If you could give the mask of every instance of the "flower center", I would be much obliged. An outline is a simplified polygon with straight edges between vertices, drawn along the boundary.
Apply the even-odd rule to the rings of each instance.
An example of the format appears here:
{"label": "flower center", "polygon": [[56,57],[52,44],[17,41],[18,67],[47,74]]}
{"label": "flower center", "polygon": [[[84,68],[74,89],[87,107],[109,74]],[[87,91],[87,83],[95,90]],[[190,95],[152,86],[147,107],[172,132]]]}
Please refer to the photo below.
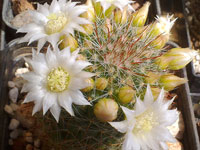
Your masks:
{"label": "flower center", "polygon": [[49,35],[59,32],[64,28],[68,21],[68,19],[64,13],[59,13],[57,14],[53,13],[51,14],[47,17],[49,20],[45,26],[45,30],[48,35]]}
{"label": "flower center", "polygon": [[147,132],[148,132],[156,125],[158,125],[157,119],[156,118],[153,112],[154,111],[148,110],[146,111],[140,115],[136,117],[136,121],[135,126],[132,132],[137,135],[142,135]]}
{"label": "flower center", "polygon": [[65,71],[62,67],[59,67],[55,69],[51,69],[53,70],[48,74],[47,79],[47,87],[50,91],[55,92],[61,92],[67,89],[69,84],[70,78],[70,77],[69,73]]}

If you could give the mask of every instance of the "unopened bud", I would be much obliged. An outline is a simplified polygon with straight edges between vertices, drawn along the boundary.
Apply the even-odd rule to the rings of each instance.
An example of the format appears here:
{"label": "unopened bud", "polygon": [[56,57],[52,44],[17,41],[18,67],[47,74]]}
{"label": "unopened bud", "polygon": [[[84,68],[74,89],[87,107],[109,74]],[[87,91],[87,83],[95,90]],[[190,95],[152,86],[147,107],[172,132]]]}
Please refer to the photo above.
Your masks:
{"label": "unopened bud", "polygon": [[144,26],[145,23],[147,18],[150,4],[150,2],[146,2],[143,6],[143,7],[139,9],[139,10],[134,13],[133,12],[132,19],[132,25],[135,26],[140,27]]}
{"label": "unopened bud", "polygon": [[169,69],[174,70],[178,70],[185,67],[188,63],[192,61],[197,54],[197,51],[189,49],[190,48],[174,48],[170,50],[164,55],[167,57],[172,57],[172,58],[168,66]]}
{"label": "unopened bud", "polygon": [[125,24],[127,21],[127,7],[122,11],[118,9],[116,11],[114,15],[115,22],[119,24]]}
{"label": "unopened bud", "polygon": [[111,15],[114,11],[115,8],[117,8],[113,5],[112,5],[105,11],[105,15],[107,18],[111,16]]}
{"label": "unopened bud", "polygon": [[88,10],[82,14],[81,13],[81,17],[85,18],[90,21],[93,22],[95,21],[95,14],[93,5],[91,0],[87,0],[86,2],[86,6],[88,6]]}
{"label": "unopened bud", "polygon": [[159,35],[156,37],[155,38],[151,43],[150,46],[154,47],[156,49],[160,49],[164,47],[169,40],[169,34],[163,34]]}
{"label": "unopened bud", "polygon": [[101,19],[103,16],[103,9],[100,2],[93,1],[93,4],[96,16],[100,17]]}
{"label": "unopened bud", "polygon": [[170,62],[173,58],[171,57],[167,57],[163,55],[162,56],[157,58],[155,62],[159,67],[159,68],[163,70],[167,69],[168,66]]}
{"label": "unopened bud", "polygon": [[141,36],[141,39],[144,39],[147,35],[149,31],[148,30],[149,27],[148,26],[144,26],[142,27],[137,27],[136,32],[136,36],[139,37]]}
{"label": "unopened bud", "polygon": [[183,78],[181,78],[177,76],[170,74],[165,74],[167,75],[162,75],[160,78],[160,82],[161,86],[163,86],[165,90],[170,91],[174,89],[176,87],[187,82],[187,79]]}
{"label": "unopened bud", "polygon": [[104,99],[101,99],[95,104],[94,109],[94,113],[95,115],[100,121],[105,122],[109,122],[115,120],[117,117],[118,108],[119,108],[117,103],[112,99],[106,98],[102,98]]}
{"label": "unopened bud", "polygon": [[87,79],[86,78],[86,82],[87,82],[89,86],[81,90],[81,91],[86,92],[87,92],[91,91],[94,87],[94,80],[91,78]]}
{"label": "unopened bud", "polygon": [[107,87],[108,83],[108,80],[105,78],[98,78],[95,83],[97,89],[99,90],[103,90]]}
{"label": "unopened bud", "polygon": [[161,75],[157,73],[150,72],[146,75],[149,77],[145,77],[146,84],[147,83],[152,84],[156,83],[159,79]]}
{"label": "unopened bud", "polygon": [[62,39],[62,41],[59,45],[59,47],[61,50],[67,47],[70,47],[70,51],[72,52],[77,49],[78,45],[78,43],[75,38],[70,35],[66,36],[67,35],[64,35],[60,37],[60,42]]}
{"label": "unopened bud", "polygon": [[132,101],[136,92],[130,87],[129,86],[125,86],[121,88],[120,88],[118,96],[119,97],[119,101],[123,104],[126,104]]}

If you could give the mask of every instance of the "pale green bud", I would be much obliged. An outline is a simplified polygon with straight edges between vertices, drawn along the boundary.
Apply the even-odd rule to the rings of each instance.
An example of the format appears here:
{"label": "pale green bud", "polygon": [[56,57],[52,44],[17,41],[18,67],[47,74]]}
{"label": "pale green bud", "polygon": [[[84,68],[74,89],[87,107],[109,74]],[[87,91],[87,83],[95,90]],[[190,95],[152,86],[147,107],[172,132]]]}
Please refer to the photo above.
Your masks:
{"label": "pale green bud", "polygon": [[94,113],[95,115],[98,119],[99,120],[103,122],[110,122],[116,119],[117,117],[117,113],[119,108],[117,103],[112,99],[106,98],[102,98],[104,99],[101,99],[95,104],[94,109]]}
{"label": "pale green bud", "polygon": [[136,32],[136,36],[139,37],[141,36],[141,39],[144,39],[147,35],[149,31],[148,32],[148,27],[146,26],[142,26],[144,27],[137,27]]}
{"label": "pale green bud", "polygon": [[157,58],[155,62],[159,67],[159,68],[163,70],[167,69],[168,66],[170,62],[173,58],[171,57],[167,57],[163,55],[162,56]]}
{"label": "pale green bud", "polygon": [[108,83],[108,80],[105,78],[98,78],[95,83],[97,89],[99,90],[103,90],[107,87]]}
{"label": "pale green bud", "polygon": [[127,21],[127,7],[122,10],[124,11],[122,11],[118,9],[115,11],[114,16],[115,22],[119,24],[125,24]]}
{"label": "pale green bud", "polygon": [[62,41],[59,45],[59,47],[61,50],[67,47],[70,47],[70,51],[72,52],[77,49],[78,45],[78,43],[74,37],[70,35],[66,36],[67,35],[64,35],[60,37],[60,42],[62,39]]}
{"label": "pale green bud", "polygon": [[126,104],[132,101],[136,92],[130,87],[129,86],[125,86],[121,88],[120,88],[118,96],[119,97],[119,101],[123,104]]}
{"label": "pale green bud", "polygon": [[185,67],[186,65],[192,61],[197,54],[197,51],[189,49],[190,48],[174,48],[170,50],[165,54],[165,57],[172,57],[172,58],[168,66],[169,69],[174,70],[178,70]]}
{"label": "pale green bud", "polygon": [[154,47],[154,48],[159,50],[160,49],[164,47],[169,40],[169,34],[160,34],[162,35],[158,35],[158,37],[154,38],[156,39],[152,41],[150,45],[150,46]]}
{"label": "pale green bud", "polygon": [[87,0],[86,3],[86,4],[88,7],[88,9],[86,13],[85,11],[82,15],[81,13],[81,17],[85,18],[92,22],[96,21],[95,20],[95,13],[93,5],[91,0]]}
{"label": "pale green bud", "polygon": [[150,2],[146,2],[143,6],[142,8],[141,8],[137,11],[132,14],[132,19],[131,17],[132,21],[132,25],[135,26],[140,27],[144,26],[145,23],[147,18],[150,4]]}
{"label": "pale green bud", "polygon": [[147,83],[152,84],[156,83],[159,79],[161,75],[157,73],[151,72],[150,72],[146,75],[149,77],[145,77],[146,84]]}
{"label": "pale green bud", "polygon": [[105,15],[107,18],[111,16],[111,15],[114,11],[116,7],[113,5],[112,5],[105,11]]}
{"label": "pale green bud", "polygon": [[174,48],[172,49],[167,52],[162,56],[158,58],[157,58],[155,63],[159,65],[158,66],[162,69],[164,69],[168,68],[172,70],[178,70],[185,67],[188,63],[192,61],[197,54],[198,53],[194,50],[192,50],[188,48]]}
{"label": "pale green bud", "polygon": [[96,16],[100,17],[101,19],[103,16],[103,9],[100,2],[97,2],[93,1],[93,4]]}
{"label": "pale green bud", "polygon": [[162,86],[163,86],[165,90],[170,91],[172,90],[176,87],[187,82],[187,79],[183,78],[181,78],[172,74],[165,74],[167,75],[163,75],[160,77],[160,81],[159,81],[161,85]]}

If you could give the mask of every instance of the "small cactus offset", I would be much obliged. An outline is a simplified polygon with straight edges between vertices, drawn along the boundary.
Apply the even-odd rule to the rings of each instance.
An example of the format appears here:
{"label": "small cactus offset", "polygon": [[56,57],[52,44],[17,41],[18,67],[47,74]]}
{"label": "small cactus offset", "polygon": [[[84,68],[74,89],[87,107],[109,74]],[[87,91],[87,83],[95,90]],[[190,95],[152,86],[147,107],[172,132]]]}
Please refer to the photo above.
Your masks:
{"label": "small cactus offset", "polygon": [[[166,102],[166,94],[178,86],[187,82],[187,79],[181,78],[173,74],[172,70],[177,70],[186,66],[196,55],[196,51],[188,48],[175,48],[168,50],[166,44],[170,38],[170,31],[176,19],[171,16],[157,16],[156,20],[148,25],[146,22],[150,3],[146,2],[139,10],[135,11],[131,5],[133,2],[129,0],[87,0],[86,5],[77,5],[74,2],[62,0],[53,0],[51,4],[39,5],[37,11],[32,11],[35,22],[19,29],[18,32],[28,33],[20,42],[28,41],[30,43],[37,40],[38,44],[37,52],[33,50],[33,55],[32,59],[25,58],[32,68],[32,71],[22,76],[27,81],[21,91],[28,92],[24,102],[34,101],[35,105],[33,109],[33,114],[43,109],[44,118],[40,112],[35,115],[41,128],[44,141],[44,148],[48,149],[53,147],[57,150],[73,149],[74,150],[115,150],[166,149],[166,142],[173,142],[175,138],[168,134],[167,127],[177,120],[177,110],[168,110],[168,106],[173,102],[173,99]],[[45,53],[39,52],[47,41],[50,45]],[[173,118],[169,121],[165,116]],[[157,128],[160,133],[156,132]],[[156,137],[160,137],[159,141]]]}

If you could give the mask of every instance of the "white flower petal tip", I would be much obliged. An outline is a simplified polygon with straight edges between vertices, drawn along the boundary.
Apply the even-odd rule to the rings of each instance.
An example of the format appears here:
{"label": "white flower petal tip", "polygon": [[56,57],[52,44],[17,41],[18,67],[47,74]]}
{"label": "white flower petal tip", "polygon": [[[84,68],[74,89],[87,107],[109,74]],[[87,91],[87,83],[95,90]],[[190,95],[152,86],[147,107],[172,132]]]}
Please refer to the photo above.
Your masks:
{"label": "white flower petal tip", "polygon": [[119,132],[124,133],[127,131],[127,121],[125,120],[126,121],[118,122],[108,122],[111,126],[118,130]]}
{"label": "white flower petal tip", "polygon": [[165,147],[166,146],[162,144],[164,143],[169,142],[174,142],[174,138],[170,133],[167,128],[167,127],[175,122],[178,118],[179,113],[176,109],[172,110],[167,109],[172,102],[174,98],[170,101],[166,102],[166,100],[164,100],[164,90],[161,90],[161,92],[158,99],[155,101],[152,100],[152,94],[150,86],[148,84],[144,100],[145,101],[141,101],[140,98],[137,98],[134,111],[122,106],[121,107],[126,117],[127,118],[123,121],[119,122],[109,122],[109,124],[115,128],[120,132],[122,133],[126,133],[122,148],[124,150],[128,150],[151,149],[161,149],[161,147]]}
{"label": "white flower petal tip", "polygon": [[[37,54],[34,49],[33,52],[32,59],[24,59],[29,62],[31,67],[32,67],[32,71],[21,76],[27,81],[23,87],[23,91],[28,92],[28,93],[23,103],[25,103],[33,101],[35,104],[32,114],[34,114],[42,109],[43,109],[43,114],[44,116],[49,109],[50,111],[57,122],[59,121],[60,112],[62,106],[70,115],[75,116],[72,107],[72,103],[79,105],[92,105],[85,98],[83,94],[79,90],[86,86],[85,82],[86,78],[90,77],[91,73],[82,70],[88,65],[81,65],[70,52],[68,48],[61,52],[58,48],[52,50],[49,46],[46,54],[40,53]],[[83,64],[87,64],[89,62],[82,61]]]}
{"label": "white flower petal tip", "polygon": [[144,99],[144,104],[147,106],[152,104],[154,100],[152,92],[149,84],[148,83],[147,87]]}
{"label": "white flower petal tip", "polygon": [[49,6],[46,2],[44,5],[38,5],[38,9],[33,11],[29,11],[33,19],[32,23],[28,24],[17,30],[17,34],[18,33],[22,32],[27,34],[19,41],[22,42],[28,42],[29,44],[33,42],[34,41],[38,41],[38,51],[41,51],[40,50],[47,41],[52,44],[53,48],[60,41],[60,37],[63,35],[67,35],[71,34],[73,35],[75,30],[81,32],[85,32],[85,31],[81,25],[84,24],[90,24],[90,22],[86,19],[82,17],[80,17],[81,14],[87,11],[87,7],[84,5],[75,5],[78,3],[69,1],[68,2],[59,0],[54,0]]}
{"label": "white flower petal tip", "polygon": [[134,10],[130,4],[135,2],[131,1],[132,0],[96,0],[96,2],[100,2],[103,8],[104,14],[106,10],[113,5],[118,8],[122,11],[123,11],[124,7],[128,6],[129,10]]}
{"label": "white flower petal tip", "polygon": [[172,20],[173,16],[174,15],[169,16],[169,13],[166,17],[162,16],[161,17],[157,16],[156,16],[155,20],[156,19],[158,23],[157,22],[157,27],[160,31],[160,33],[165,34],[170,34],[170,31],[174,24],[177,19],[178,18],[176,18]]}

